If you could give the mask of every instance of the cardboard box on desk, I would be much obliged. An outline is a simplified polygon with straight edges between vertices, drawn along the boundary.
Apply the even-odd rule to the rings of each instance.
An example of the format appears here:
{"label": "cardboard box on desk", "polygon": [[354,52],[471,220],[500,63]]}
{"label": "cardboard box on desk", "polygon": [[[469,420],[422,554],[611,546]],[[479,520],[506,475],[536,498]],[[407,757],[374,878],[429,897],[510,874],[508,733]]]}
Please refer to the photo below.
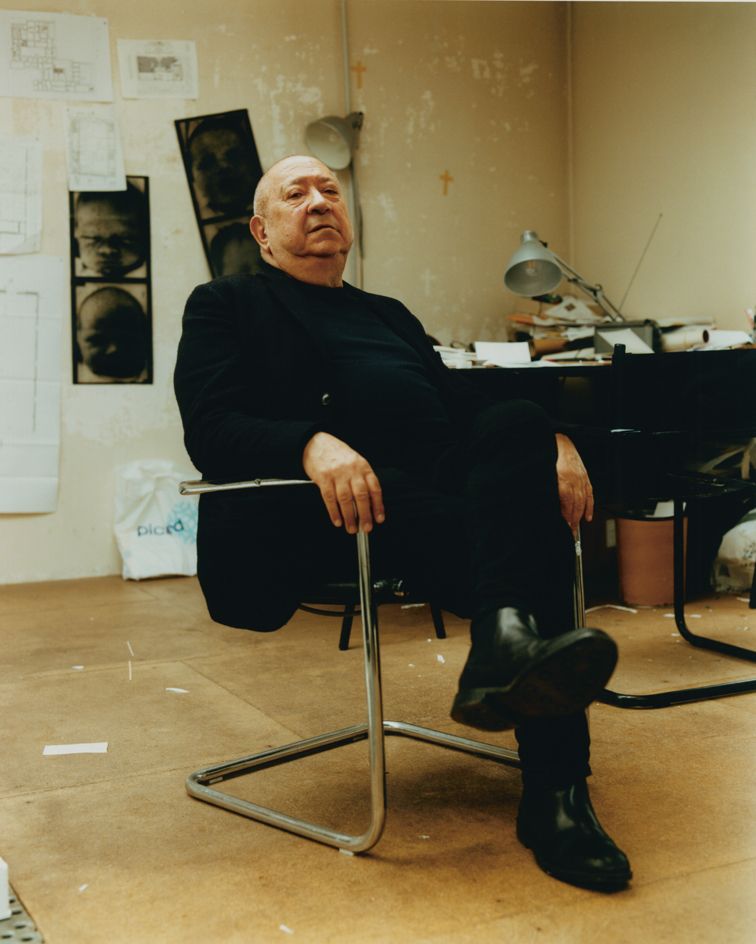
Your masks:
{"label": "cardboard box on desk", "polygon": [[594,329],[594,349],[597,354],[612,352],[616,343],[625,344],[627,353],[653,353],[661,349],[661,333],[656,323],[649,319],[641,321],[628,321],[597,325]]}

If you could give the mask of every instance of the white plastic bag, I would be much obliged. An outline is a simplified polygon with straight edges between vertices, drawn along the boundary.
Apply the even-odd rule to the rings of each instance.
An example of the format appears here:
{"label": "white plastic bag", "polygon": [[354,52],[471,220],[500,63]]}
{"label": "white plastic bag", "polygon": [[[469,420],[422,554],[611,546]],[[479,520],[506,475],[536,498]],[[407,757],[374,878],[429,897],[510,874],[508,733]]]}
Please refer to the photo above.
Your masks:
{"label": "white plastic bag", "polygon": [[752,584],[756,559],[756,509],[753,509],[723,536],[714,565],[713,573],[715,590],[719,592],[736,592],[750,590]]}
{"label": "white plastic bag", "polygon": [[115,502],[115,537],[123,560],[122,575],[124,579],[139,579],[167,575],[196,575],[196,539],[198,510],[196,497],[181,497],[178,491],[178,483],[189,476],[168,460],[136,460],[118,469]]}

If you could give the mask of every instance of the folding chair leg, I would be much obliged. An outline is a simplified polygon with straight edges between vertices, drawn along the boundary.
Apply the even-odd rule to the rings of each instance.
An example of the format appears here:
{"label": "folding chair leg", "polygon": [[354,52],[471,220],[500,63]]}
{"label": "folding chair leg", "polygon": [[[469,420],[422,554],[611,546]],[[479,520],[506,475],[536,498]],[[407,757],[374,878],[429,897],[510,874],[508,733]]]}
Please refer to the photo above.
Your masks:
{"label": "folding chair leg", "polygon": [[[363,647],[368,719],[366,723],[355,725],[198,770],[187,777],[186,789],[191,796],[278,828],[354,853],[367,851],[377,843],[383,831],[386,816],[385,735],[397,735],[423,741],[495,761],[513,767],[520,767],[516,751],[404,722],[384,721],[383,714],[377,617],[372,597],[368,536],[360,532],[357,536],[357,545],[363,636]],[[214,788],[219,782],[366,739],[368,740],[370,777],[370,821],[366,830],[358,835],[349,834],[226,794]]]}
{"label": "folding chair leg", "polygon": [[346,604],[344,610],[338,647],[342,651],[347,651],[349,647],[352,626],[355,608],[354,604]]}
{"label": "folding chair leg", "polygon": [[442,612],[440,608],[435,603],[431,602],[430,607],[432,619],[437,639],[443,639],[447,638]]}
{"label": "folding chair leg", "polygon": [[[673,535],[674,612],[677,629],[685,640],[695,646],[712,650],[750,662],[756,661],[756,651],[751,650],[693,633],[687,626],[685,618],[684,509],[682,499],[675,499],[674,506]],[[756,691],[756,678],[752,677],[748,679],[646,694],[628,694],[605,689],[598,699],[603,703],[622,708],[661,708]],[[585,625],[585,615],[582,559],[579,532],[576,542],[576,562],[575,603],[576,625]]]}

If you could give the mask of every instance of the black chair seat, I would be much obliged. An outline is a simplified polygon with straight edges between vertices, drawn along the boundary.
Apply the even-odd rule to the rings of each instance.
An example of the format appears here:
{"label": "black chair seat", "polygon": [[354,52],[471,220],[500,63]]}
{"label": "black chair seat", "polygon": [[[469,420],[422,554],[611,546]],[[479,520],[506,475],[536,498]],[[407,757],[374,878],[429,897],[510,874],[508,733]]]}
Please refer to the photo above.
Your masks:
{"label": "black chair seat", "polygon": [[[360,595],[358,582],[331,582],[307,589],[302,594],[299,609],[316,615],[342,617],[342,622],[338,648],[343,651],[348,650],[354,614],[359,614]],[[429,603],[436,636],[439,640],[447,637],[440,608],[425,596],[416,595],[411,592],[402,578],[392,577],[372,581],[372,598],[375,606],[401,602],[405,605]],[[338,609],[322,609],[323,606],[332,606]]]}

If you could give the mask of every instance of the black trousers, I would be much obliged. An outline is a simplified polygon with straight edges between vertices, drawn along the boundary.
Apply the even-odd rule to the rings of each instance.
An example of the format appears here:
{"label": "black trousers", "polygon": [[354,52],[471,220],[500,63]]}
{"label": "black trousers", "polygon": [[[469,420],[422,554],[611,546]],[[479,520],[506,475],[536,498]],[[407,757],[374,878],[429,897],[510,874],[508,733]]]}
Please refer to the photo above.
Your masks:
{"label": "black trousers", "polygon": [[[482,410],[459,443],[420,471],[376,468],[386,505],[386,520],[370,536],[374,574],[404,575],[414,589],[460,617],[476,619],[501,606],[518,606],[534,614],[542,637],[552,637],[573,627],[574,543],[560,512],[555,466],[557,450],[550,422],[538,405],[515,399]],[[222,623],[265,631],[279,628],[289,619],[301,599],[301,588],[337,578],[355,579],[354,539],[331,524],[317,489],[304,487],[207,496],[202,499],[198,545],[198,572],[212,617]],[[583,712],[573,716],[529,720],[516,729],[525,783],[559,786],[589,774],[589,734]]]}

